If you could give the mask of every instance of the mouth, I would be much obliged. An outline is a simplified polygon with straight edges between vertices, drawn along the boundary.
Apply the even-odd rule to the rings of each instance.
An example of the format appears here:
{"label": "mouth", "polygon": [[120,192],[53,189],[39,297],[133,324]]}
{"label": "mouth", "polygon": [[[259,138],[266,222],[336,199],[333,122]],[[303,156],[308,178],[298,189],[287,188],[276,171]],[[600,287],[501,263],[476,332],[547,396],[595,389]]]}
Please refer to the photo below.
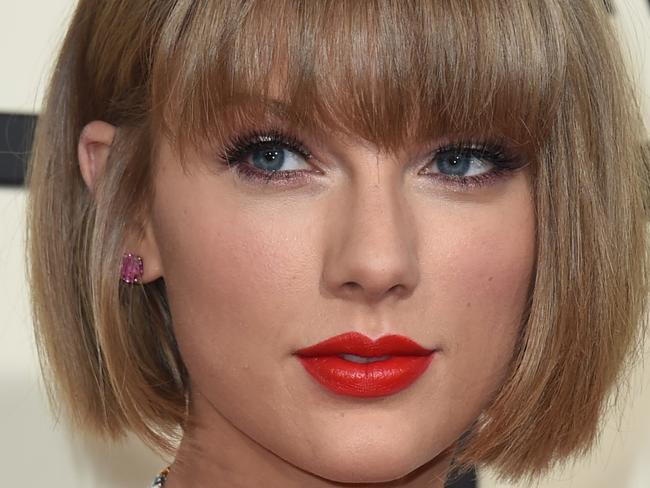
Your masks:
{"label": "mouth", "polygon": [[311,377],[319,384],[337,395],[368,398],[392,395],[412,385],[427,369],[433,358],[434,350],[426,349],[407,337],[396,335],[384,336],[375,341],[364,335],[354,332],[350,332],[333,337],[312,346],[298,350],[294,354]]}
{"label": "mouth", "polygon": [[392,357],[389,355],[374,357],[367,357],[351,354],[341,354],[337,357],[353,362],[361,364],[365,364],[380,361],[386,360]]}

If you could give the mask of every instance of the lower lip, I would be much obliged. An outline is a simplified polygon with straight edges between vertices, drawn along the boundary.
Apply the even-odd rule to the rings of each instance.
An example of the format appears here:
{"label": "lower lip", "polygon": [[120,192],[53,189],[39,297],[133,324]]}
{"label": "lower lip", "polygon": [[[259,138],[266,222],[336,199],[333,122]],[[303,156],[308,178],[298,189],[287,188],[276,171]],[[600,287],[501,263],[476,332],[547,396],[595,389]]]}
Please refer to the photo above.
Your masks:
{"label": "lower lip", "polygon": [[320,384],[335,394],[356,397],[371,398],[392,395],[410,386],[426,371],[433,357],[433,353],[425,356],[394,356],[386,360],[363,364],[346,360],[336,356],[298,357],[306,371]]}

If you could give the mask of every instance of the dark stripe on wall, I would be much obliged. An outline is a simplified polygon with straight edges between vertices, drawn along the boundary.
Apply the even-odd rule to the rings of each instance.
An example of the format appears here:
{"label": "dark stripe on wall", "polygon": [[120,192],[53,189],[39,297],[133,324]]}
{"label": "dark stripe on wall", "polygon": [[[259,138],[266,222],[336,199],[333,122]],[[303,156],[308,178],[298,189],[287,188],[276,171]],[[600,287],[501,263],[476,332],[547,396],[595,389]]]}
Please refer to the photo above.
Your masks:
{"label": "dark stripe on wall", "polygon": [[36,116],[32,115],[22,114],[0,113],[0,185],[20,186],[24,184],[25,174],[32,142],[34,128],[36,120]]}

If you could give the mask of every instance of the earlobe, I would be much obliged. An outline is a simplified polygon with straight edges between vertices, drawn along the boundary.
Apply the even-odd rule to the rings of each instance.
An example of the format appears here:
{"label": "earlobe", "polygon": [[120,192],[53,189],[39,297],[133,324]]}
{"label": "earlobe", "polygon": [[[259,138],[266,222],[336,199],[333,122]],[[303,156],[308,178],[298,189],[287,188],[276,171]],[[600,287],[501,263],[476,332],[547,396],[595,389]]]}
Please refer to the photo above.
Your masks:
{"label": "earlobe", "polygon": [[129,228],[125,234],[121,271],[122,281],[126,283],[148,283],[156,280],[164,275],[163,270],[162,261],[151,215],[147,215],[137,226]]}
{"label": "earlobe", "polygon": [[[130,284],[137,283],[147,283],[162,277],[162,264],[158,247],[151,223],[148,219],[144,224],[144,228],[136,235],[131,231],[127,231],[122,259],[121,277],[123,282]],[[81,176],[89,190],[93,195],[99,177],[105,169],[116,131],[116,127],[103,121],[96,120],[91,122],[84,127],[80,135],[78,146],[78,157]]]}
{"label": "earlobe", "polygon": [[81,175],[89,190],[94,193],[97,177],[103,172],[115,134],[116,128],[112,125],[102,121],[97,120],[89,123],[84,127],[79,138],[78,149],[78,158]]}
{"label": "earlobe", "polygon": [[[136,246],[127,246],[123,254],[121,268],[121,278],[123,282],[128,284],[139,283],[149,283],[163,276],[161,259],[155,238],[151,232],[149,224],[144,236],[138,241]],[[132,250],[137,248],[137,252]]]}
{"label": "earlobe", "polygon": [[[149,283],[163,276],[162,262],[156,237],[153,231],[153,227],[149,219],[145,224],[143,234],[138,242],[132,248],[126,247],[125,254],[132,252],[136,253],[142,258],[142,272],[138,282],[145,283]],[[127,238],[127,243],[130,241]],[[137,251],[132,251],[133,248]]]}

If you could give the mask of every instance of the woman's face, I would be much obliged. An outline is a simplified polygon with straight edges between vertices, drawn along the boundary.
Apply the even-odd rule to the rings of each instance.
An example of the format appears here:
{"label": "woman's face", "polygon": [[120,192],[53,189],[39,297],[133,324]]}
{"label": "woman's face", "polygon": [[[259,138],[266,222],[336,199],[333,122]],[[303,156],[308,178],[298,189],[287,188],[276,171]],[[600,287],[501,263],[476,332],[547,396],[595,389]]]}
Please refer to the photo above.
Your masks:
{"label": "woman's face", "polygon": [[[284,137],[273,131],[236,142],[227,163],[214,154],[195,152],[188,157],[198,163],[186,174],[169,144],[160,142],[151,225],[160,253],[178,345],[191,379],[191,426],[186,433],[198,445],[213,438],[216,445],[227,445],[233,459],[248,459],[268,468],[268,476],[308,477],[346,482],[373,482],[399,479],[435,458],[447,462],[444,453],[475,420],[500,385],[512,355],[526,303],[535,259],[535,223],[528,169],[493,171],[499,159],[486,146],[442,151],[433,140],[426,146],[405,143],[404,149],[388,154],[348,134]],[[426,370],[405,386],[383,393],[371,379],[358,379],[367,389],[355,396],[346,380],[327,388],[308,373],[295,352],[346,332],[357,332],[373,339],[392,334],[405,336],[431,352]],[[251,169],[267,176],[272,170],[292,172],[293,179],[250,178]],[[351,367],[387,374],[379,363],[361,366],[343,359]],[[238,470],[231,458],[229,470]]]}

